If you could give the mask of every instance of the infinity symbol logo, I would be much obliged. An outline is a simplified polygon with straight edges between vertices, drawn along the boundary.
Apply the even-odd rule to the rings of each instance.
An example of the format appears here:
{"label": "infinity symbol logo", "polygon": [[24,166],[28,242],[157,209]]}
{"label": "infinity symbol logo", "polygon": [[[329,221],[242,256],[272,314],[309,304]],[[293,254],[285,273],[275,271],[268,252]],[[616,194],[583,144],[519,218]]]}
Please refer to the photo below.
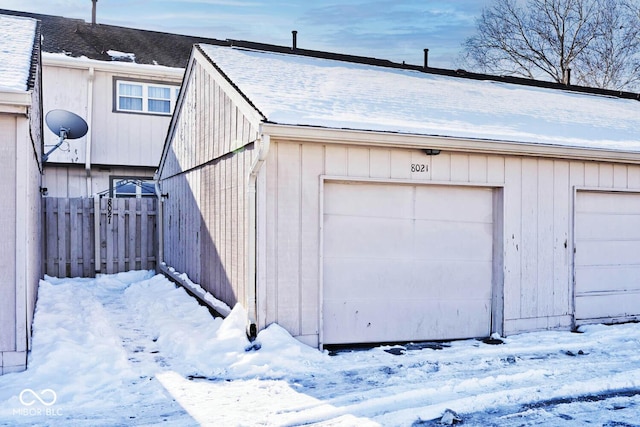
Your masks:
{"label": "infinity symbol logo", "polygon": [[[51,406],[56,403],[57,399],[57,394],[51,389],[46,389],[41,391],[40,394],[31,389],[27,388],[22,391],[19,396],[20,402],[25,406],[30,406],[37,402],[36,400],[46,406]],[[51,399],[47,399],[45,395],[50,395]],[[30,393],[31,397],[28,396]]]}

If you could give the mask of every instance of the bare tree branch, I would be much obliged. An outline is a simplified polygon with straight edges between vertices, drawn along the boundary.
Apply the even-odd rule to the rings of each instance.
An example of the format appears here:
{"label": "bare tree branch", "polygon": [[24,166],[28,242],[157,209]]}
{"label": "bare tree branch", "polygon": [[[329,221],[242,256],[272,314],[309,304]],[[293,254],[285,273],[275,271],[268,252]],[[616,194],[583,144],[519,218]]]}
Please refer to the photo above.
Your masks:
{"label": "bare tree branch", "polygon": [[620,90],[640,89],[640,0],[494,0],[489,7],[485,8],[477,22],[477,34],[464,42],[464,57],[467,64],[486,72],[537,78],[546,77],[558,82],[563,82],[566,70],[572,68],[578,84]]}

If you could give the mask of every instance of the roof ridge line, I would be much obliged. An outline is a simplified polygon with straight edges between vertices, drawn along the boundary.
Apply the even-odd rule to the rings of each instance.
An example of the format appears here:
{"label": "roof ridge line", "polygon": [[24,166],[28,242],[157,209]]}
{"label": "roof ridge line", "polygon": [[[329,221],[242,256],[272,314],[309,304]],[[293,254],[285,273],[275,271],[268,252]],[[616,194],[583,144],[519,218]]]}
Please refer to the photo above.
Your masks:
{"label": "roof ridge line", "polygon": [[473,72],[462,69],[448,69],[433,67],[426,67],[412,64],[400,63],[385,59],[355,55],[308,49],[241,40],[227,39],[219,44],[229,46],[262,51],[296,55],[368,65],[407,70],[415,71],[430,74],[477,80],[485,80],[524,86],[568,91],[640,101],[640,93],[560,83],[514,76],[502,76]]}

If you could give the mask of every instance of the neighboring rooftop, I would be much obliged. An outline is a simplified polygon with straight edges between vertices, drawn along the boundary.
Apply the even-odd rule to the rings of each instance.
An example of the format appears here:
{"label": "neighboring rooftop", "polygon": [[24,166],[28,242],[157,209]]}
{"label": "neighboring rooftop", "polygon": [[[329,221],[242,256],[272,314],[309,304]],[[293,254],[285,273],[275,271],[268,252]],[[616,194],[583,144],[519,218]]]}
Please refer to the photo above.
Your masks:
{"label": "neighboring rooftop", "polygon": [[463,78],[398,67],[382,66],[222,45],[198,45],[200,49],[262,114],[266,121],[281,124],[466,138],[640,152],[640,104],[639,100],[615,97],[613,92],[607,95],[577,92],[571,87],[548,88],[480,78]]}
{"label": "neighboring rooftop", "polygon": [[34,82],[38,48],[37,40],[38,28],[37,21],[33,19],[13,16],[7,16],[0,14],[0,27],[4,31],[0,43],[0,91],[27,91],[33,87]]}
{"label": "neighboring rooftop", "polygon": [[159,65],[176,68],[185,68],[195,43],[216,43],[214,39],[151,31],[101,24],[92,24],[80,19],[73,19],[56,16],[0,9],[0,14],[26,17],[39,20],[41,24],[42,42],[42,51],[49,53],[62,53],[71,57],[84,57],[96,60],[134,62],[140,64]]}

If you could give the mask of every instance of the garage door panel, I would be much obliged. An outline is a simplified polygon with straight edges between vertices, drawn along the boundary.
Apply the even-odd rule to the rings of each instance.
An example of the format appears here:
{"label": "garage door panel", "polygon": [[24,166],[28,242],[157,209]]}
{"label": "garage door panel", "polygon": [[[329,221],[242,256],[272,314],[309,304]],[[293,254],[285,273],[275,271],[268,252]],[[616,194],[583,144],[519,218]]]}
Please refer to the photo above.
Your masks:
{"label": "garage door panel", "polygon": [[604,240],[596,241],[590,240],[588,241],[581,241],[577,242],[576,255],[576,266],[580,266],[601,265],[605,266],[610,265],[640,265],[640,240],[634,241],[630,240],[626,241],[618,241]]}
{"label": "garage door panel", "polygon": [[576,227],[581,230],[580,237],[585,240],[594,240],[611,239],[622,240],[629,239],[640,240],[640,214],[635,215],[629,214],[616,214],[584,213],[577,216]]}
{"label": "garage door panel", "polygon": [[491,282],[493,266],[491,262],[481,262],[445,261],[435,260],[427,261],[413,261],[413,279],[416,284],[413,288],[428,294],[432,298],[457,299],[462,295],[466,298],[489,301],[491,297],[491,289],[485,284]]}
{"label": "garage door panel", "polygon": [[434,260],[395,260],[356,258],[329,258],[324,260],[324,281],[333,284],[324,291],[325,299],[341,298],[345,299],[358,298],[378,292],[382,289],[390,289],[394,297],[413,297],[426,294],[435,299],[454,299],[462,295],[469,298],[489,301],[491,297],[490,289],[484,284],[492,278],[492,262],[470,262],[451,260],[446,261]]}
{"label": "garage door panel", "polygon": [[576,274],[576,282],[580,284],[580,293],[601,292],[606,292],[614,290],[625,291],[640,290],[640,266],[593,266],[577,269]]}
{"label": "garage door panel", "polygon": [[618,319],[628,317],[637,317],[639,314],[638,305],[640,301],[640,292],[626,292],[624,293],[615,293],[595,295],[582,295],[576,297],[576,314],[576,320],[595,319],[603,319],[607,318]]}
{"label": "garage door panel", "polygon": [[331,285],[324,288],[325,299],[341,298],[345,299],[358,298],[378,292],[384,288],[388,288],[405,275],[408,280],[411,276],[412,260],[353,258],[329,258],[324,260],[324,275],[323,280]]}
{"label": "garage door panel", "polygon": [[[415,298],[406,299],[390,296],[387,310],[379,310],[370,299],[325,301],[324,316],[325,329],[323,338],[325,343],[358,343],[431,340],[464,338],[485,336],[489,328],[490,306],[482,301],[464,300],[435,300]],[[401,310],[392,310],[396,307],[401,307]]]}
{"label": "garage door panel", "polygon": [[[493,191],[480,188],[419,185],[393,185],[373,183],[354,185],[332,183],[325,185],[325,204],[323,230],[323,343],[329,344],[465,338],[487,336],[491,329],[491,300],[493,265]],[[346,198],[350,203],[341,203]],[[397,204],[393,209],[388,204]]]}
{"label": "garage door panel", "polygon": [[575,231],[575,318],[578,323],[598,322],[607,320],[618,321],[637,318],[640,314],[640,234],[640,194],[627,192],[601,192],[579,191],[576,196]]}
{"label": "garage door panel", "polygon": [[[356,256],[375,258],[405,258],[410,255],[412,248],[405,243],[411,240],[413,232],[412,222],[408,220],[374,217],[361,217],[334,215],[325,218],[325,229],[332,231],[325,234],[325,251],[335,257]],[[350,236],[346,240],[345,236]]]}
{"label": "garage door panel", "polygon": [[433,259],[457,259],[474,261],[481,260],[492,260],[492,246],[487,245],[487,240],[492,240],[492,225],[483,223],[442,221],[427,221],[415,220],[414,254],[422,258]]}
{"label": "garage door panel", "polygon": [[[440,220],[459,222],[476,222],[491,223],[493,220],[493,208],[492,191],[487,189],[468,187],[435,187],[429,188],[417,187],[415,198],[415,219]],[[468,206],[474,206],[473,211],[469,211]]]}
{"label": "garage door panel", "polygon": [[595,192],[581,192],[576,203],[576,213],[592,213],[637,214],[640,210],[640,198],[637,194],[629,193]]}
{"label": "garage door panel", "polygon": [[410,218],[413,204],[413,188],[409,186],[403,186],[333,183],[327,183],[325,187],[325,194],[324,213],[330,215],[335,214],[362,217],[374,216],[400,219],[403,218]]}

